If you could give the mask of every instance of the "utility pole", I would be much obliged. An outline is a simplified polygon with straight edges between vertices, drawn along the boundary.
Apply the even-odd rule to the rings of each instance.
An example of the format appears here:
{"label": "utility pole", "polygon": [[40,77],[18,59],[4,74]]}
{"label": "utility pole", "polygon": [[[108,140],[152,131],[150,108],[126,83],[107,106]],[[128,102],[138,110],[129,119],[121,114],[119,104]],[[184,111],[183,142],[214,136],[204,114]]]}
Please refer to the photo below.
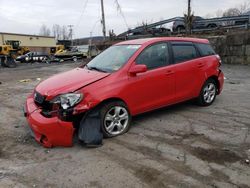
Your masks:
{"label": "utility pole", "polygon": [[101,0],[101,6],[102,14],[102,18],[101,22],[103,27],[103,35],[105,41],[106,35],[106,30],[105,19],[104,6],[103,0]]}
{"label": "utility pole", "polygon": [[188,34],[191,34],[192,25],[191,14],[191,0],[188,0],[188,6],[187,21],[187,28]]}
{"label": "utility pole", "polygon": [[73,25],[68,25],[69,29],[69,35],[71,42],[71,46],[73,46]]}

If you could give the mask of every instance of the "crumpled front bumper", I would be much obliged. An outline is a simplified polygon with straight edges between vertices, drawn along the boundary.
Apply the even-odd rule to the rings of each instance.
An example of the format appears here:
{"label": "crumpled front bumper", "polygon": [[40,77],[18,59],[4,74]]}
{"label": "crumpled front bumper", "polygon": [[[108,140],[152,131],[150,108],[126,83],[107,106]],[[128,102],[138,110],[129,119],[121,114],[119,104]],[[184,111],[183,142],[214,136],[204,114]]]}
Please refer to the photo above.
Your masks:
{"label": "crumpled front bumper", "polygon": [[69,147],[73,145],[73,138],[74,130],[73,123],[71,122],[66,122],[61,120],[57,117],[48,118],[43,116],[41,113],[41,110],[34,102],[33,96],[32,95],[27,98],[26,103],[24,109],[24,114],[33,133],[36,141],[46,147],[60,146]]}

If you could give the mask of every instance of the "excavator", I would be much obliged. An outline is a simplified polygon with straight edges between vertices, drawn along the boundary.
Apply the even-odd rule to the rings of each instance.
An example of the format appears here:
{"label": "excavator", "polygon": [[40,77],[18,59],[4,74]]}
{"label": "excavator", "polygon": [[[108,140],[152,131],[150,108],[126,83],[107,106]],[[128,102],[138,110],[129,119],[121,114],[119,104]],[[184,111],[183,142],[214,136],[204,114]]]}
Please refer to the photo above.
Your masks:
{"label": "excavator", "polygon": [[0,65],[2,65],[4,67],[8,67],[13,68],[11,67],[16,67],[17,65],[15,61],[16,57],[20,55],[23,55],[29,52],[29,48],[28,47],[20,46],[21,42],[16,40],[8,40],[2,45],[0,45]]}

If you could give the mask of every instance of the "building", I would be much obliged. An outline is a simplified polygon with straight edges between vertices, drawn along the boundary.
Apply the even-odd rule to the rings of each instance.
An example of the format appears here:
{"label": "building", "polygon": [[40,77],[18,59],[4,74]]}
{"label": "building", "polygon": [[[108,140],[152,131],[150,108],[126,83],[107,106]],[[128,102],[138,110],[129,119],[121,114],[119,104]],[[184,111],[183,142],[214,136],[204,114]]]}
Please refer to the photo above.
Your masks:
{"label": "building", "polygon": [[50,49],[50,47],[54,47],[56,46],[56,42],[55,37],[46,36],[32,35],[24,34],[6,33],[1,33],[0,31],[0,45],[6,44],[5,43],[5,41],[10,40],[14,40],[22,42],[20,43],[20,47],[21,46],[29,47],[30,51],[45,52],[49,53]]}

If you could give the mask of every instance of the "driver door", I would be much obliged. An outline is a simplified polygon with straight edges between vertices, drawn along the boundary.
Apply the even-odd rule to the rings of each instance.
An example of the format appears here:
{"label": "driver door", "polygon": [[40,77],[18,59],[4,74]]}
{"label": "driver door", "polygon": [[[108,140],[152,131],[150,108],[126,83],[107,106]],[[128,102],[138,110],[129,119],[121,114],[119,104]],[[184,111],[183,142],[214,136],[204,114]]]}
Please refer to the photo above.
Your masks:
{"label": "driver door", "polygon": [[148,70],[146,72],[137,74],[136,76],[129,76],[129,94],[131,99],[130,104],[133,110],[133,114],[136,114],[148,111],[173,103],[175,98],[175,74],[174,65],[170,61],[169,48],[167,43],[158,43],[145,48],[138,56],[136,60],[135,64],[145,64]]}

